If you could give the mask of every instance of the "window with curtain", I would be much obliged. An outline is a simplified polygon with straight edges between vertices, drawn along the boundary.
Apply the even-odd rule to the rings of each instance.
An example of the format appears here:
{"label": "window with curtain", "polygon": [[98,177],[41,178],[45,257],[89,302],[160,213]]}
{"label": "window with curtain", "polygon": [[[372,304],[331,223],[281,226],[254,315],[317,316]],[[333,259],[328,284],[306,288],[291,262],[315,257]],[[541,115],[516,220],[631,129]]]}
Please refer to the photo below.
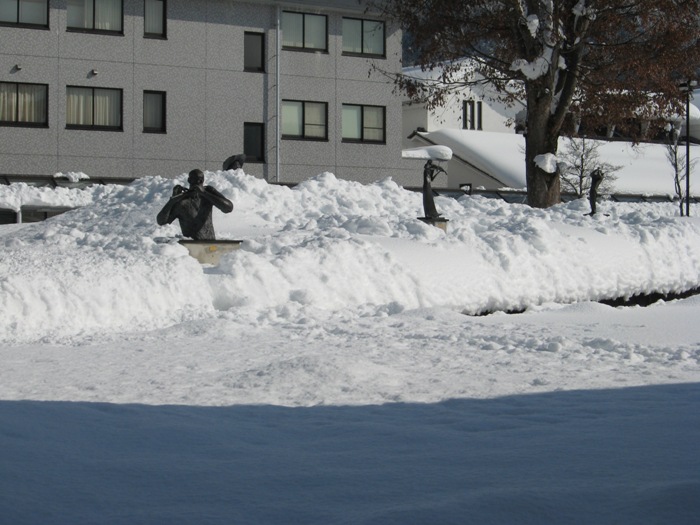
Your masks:
{"label": "window with curtain", "polygon": [[385,24],[381,21],[351,18],[343,18],[342,32],[343,50],[344,54],[358,55],[385,56]]}
{"label": "window with curtain", "polygon": [[284,48],[313,51],[327,51],[328,47],[327,28],[327,16],[313,14],[284,11],[282,14],[282,30],[283,34],[282,43]]}
{"label": "window with curtain", "polygon": [[246,161],[253,162],[265,162],[265,148],[264,123],[252,123],[246,122],[244,125],[244,153],[246,157]]}
{"label": "window with curtain", "polygon": [[95,88],[68,86],[67,91],[66,122],[66,127],[70,129],[95,129],[122,131],[122,89]]}
{"label": "window with curtain", "polygon": [[67,25],[68,29],[77,30],[122,33],[123,9],[122,0],[67,0]]}
{"label": "window with curtain", "polygon": [[143,102],[143,132],[148,133],[166,133],[166,93],[161,91],[144,91]]}
{"label": "window with curtain", "polygon": [[0,82],[0,125],[13,126],[42,127],[48,126],[48,85],[40,84],[18,83]]}
{"label": "window with curtain", "polygon": [[156,38],[166,38],[166,0],[144,0],[144,36]]}
{"label": "window with curtain", "polygon": [[381,106],[358,105],[352,104],[343,104],[342,109],[342,141],[353,142],[385,143],[386,130],[385,121],[385,108]]}
{"label": "window with curtain", "polygon": [[260,72],[265,72],[264,33],[245,32],[244,37],[244,67],[245,71]]}
{"label": "window with curtain", "polygon": [[300,101],[282,100],[282,134],[283,138],[288,138],[314,140],[327,140],[328,136],[327,131],[327,103],[323,102]]}
{"label": "window with curtain", "polygon": [[0,24],[44,27],[48,27],[48,0],[0,0]]}

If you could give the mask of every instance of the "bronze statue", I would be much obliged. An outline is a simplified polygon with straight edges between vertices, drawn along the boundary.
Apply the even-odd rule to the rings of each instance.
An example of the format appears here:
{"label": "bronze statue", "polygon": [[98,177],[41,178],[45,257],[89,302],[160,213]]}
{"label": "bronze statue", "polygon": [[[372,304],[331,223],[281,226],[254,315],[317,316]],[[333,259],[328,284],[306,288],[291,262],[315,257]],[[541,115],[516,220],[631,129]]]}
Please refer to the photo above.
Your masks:
{"label": "bronze statue", "polygon": [[246,154],[239,154],[228,157],[223,163],[222,168],[224,171],[241,169],[245,162],[246,158]]}
{"label": "bronze statue", "polygon": [[598,168],[591,173],[591,184],[589,196],[589,200],[591,208],[591,211],[589,215],[593,216],[596,212],[596,205],[597,195],[598,189],[604,177],[602,170]]}
{"label": "bronze statue", "polygon": [[215,240],[215,234],[212,219],[212,208],[215,206],[224,213],[230,213],[233,209],[233,204],[217,190],[211,186],[204,186],[204,173],[198,169],[194,169],[189,173],[188,182],[190,187],[187,189],[180,185],[176,185],[173,189],[172,196],[157,216],[157,224],[162,225],[169,224],[178,219],[183,236],[197,240]]}
{"label": "bronze statue", "polygon": [[431,184],[437,175],[437,174],[441,172],[446,174],[445,170],[439,166],[434,164],[430,158],[424,166],[423,197],[424,218],[432,220],[442,219],[436,209],[433,196],[433,192]]}

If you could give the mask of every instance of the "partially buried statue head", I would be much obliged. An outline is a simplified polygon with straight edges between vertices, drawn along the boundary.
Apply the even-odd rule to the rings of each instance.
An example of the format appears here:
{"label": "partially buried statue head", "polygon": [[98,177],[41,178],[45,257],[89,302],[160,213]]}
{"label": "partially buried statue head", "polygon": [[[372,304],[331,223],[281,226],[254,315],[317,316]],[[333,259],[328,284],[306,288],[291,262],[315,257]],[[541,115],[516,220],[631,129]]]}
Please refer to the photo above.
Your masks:
{"label": "partially buried statue head", "polygon": [[199,169],[194,169],[189,172],[188,180],[189,186],[196,186],[204,184],[204,173]]}

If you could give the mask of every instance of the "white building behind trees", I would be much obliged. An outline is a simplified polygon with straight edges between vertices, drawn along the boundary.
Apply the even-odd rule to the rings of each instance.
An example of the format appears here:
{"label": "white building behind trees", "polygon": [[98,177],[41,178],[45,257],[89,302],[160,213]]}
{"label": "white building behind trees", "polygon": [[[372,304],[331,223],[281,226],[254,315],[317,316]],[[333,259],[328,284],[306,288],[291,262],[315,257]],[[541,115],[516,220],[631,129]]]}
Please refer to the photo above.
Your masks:
{"label": "white building behind trees", "polygon": [[[525,162],[523,128],[524,103],[516,101],[510,106],[499,101],[493,87],[486,82],[457,89],[448,97],[445,106],[427,110],[426,105],[403,100],[403,147],[407,149],[428,145],[442,145],[452,148],[453,158],[444,166],[448,174],[446,186],[451,189],[470,186],[475,189],[496,190],[507,188],[520,190],[525,188]],[[644,143],[636,145],[625,141],[602,141],[600,152],[608,163],[623,167],[616,174],[616,192],[657,195],[673,194],[673,183],[664,145],[657,143]],[[689,118],[691,143],[700,143],[700,89],[691,101]],[[430,82],[437,82],[439,71],[423,71],[417,66],[403,69],[404,74]],[[633,175],[639,171],[640,163],[652,163],[659,174],[656,180],[640,180]],[[680,137],[686,137],[686,117],[682,115],[675,118],[675,124],[680,130]],[[691,159],[700,157],[700,146],[691,145]],[[559,152],[566,149],[560,144]]]}

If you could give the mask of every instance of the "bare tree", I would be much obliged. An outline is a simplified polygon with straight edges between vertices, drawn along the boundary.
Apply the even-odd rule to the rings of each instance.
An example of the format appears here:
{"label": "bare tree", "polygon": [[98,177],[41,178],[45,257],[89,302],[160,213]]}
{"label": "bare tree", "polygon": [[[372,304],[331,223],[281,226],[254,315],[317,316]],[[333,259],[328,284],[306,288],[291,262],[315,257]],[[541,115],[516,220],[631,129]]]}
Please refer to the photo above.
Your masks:
{"label": "bare tree", "polygon": [[[526,102],[526,176],[529,205],[546,208],[560,201],[560,177],[557,170],[548,171],[547,167],[557,163],[540,162],[543,157],[556,157],[558,138],[573,133],[573,121],[584,119],[590,127],[614,125],[630,136],[639,138],[639,122],[657,119],[660,115],[681,113],[683,99],[678,85],[680,79],[692,79],[700,63],[698,48],[700,0],[365,0],[372,6],[398,22],[401,28],[411,35],[412,47],[423,69],[440,71],[433,83],[400,74],[391,74],[398,88],[414,100],[432,108],[443,105],[449,93],[481,81],[491,83],[498,91],[500,100],[507,103],[517,99]],[[470,66],[464,67],[466,57]]]}
{"label": "bare tree", "polygon": [[587,195],[591,187],[591,175],[595,170],[599,170],[605,175],[599,187],[599,193],[612,193],[614,185],[614,181],[618,178],[613,174],[620,170],[621,166],[611,164],[602,160],[598,150],[601,145],[601,142],[581,137],[583,138],[571,138],[567,140],[566,148],[559,156],[564,166],[560,171],[563,190],[575,193],[579,198]]}

